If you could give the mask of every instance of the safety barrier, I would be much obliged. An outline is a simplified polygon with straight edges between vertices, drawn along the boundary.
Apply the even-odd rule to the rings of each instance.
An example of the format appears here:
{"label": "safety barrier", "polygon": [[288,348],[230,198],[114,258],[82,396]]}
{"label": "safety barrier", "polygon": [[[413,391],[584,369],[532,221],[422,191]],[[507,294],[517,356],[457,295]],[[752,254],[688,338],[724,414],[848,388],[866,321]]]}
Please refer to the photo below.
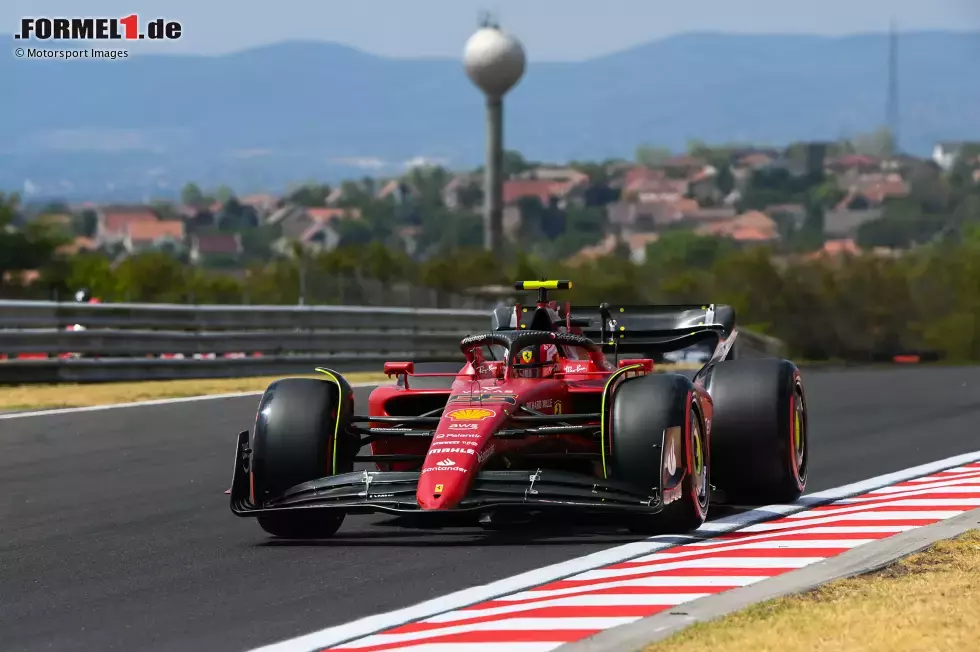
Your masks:
{"label": "safety barrier", "polygon": [[[444,361],[460,359],[459,339],[490,328],[490,314],[486,311],[337,306],[250,306],[146,304],[89,304],[17,301],[0,301],[0,356],[0,383],[100,382],[130,380],[232,377],[308,372],[316,365],[331,365],[344,370],[378,370],[384,360]],[[739,355],[781,355],[781,342],[765,336],[742,331],[739,338]]]}

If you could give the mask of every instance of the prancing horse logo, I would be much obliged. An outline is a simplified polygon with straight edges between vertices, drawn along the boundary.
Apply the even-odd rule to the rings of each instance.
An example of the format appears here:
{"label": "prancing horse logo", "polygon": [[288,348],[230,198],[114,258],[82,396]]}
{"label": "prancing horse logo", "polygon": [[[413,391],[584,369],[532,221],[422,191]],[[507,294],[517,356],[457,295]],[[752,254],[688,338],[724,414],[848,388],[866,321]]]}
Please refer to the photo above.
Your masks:
{"label": "prancing horse logo", "polygon": [[533,359],[533,352],[529,349],[525,349],[527,350],[522,351],[521,356],[522,361],[526,364],[531,362]]}

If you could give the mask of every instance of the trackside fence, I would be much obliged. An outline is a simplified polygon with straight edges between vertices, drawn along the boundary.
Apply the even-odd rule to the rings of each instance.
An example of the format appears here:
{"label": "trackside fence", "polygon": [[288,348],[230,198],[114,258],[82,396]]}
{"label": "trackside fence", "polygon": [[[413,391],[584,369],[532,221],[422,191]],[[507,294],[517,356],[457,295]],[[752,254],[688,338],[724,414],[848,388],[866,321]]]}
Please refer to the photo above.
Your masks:
{"label": "trackside fence", "polygon": [[[447,361],[460,360],[459,339],[490,328],[490,311],[348,306],[249,306],[146,304],[88,304],[0,300],[0,384],[10,384],[236,377],[307,373],[320,364],[346,370],[380,370],[384,360]],[[739,355],[781,355],[781,342],[759,334],[740,332]]]}

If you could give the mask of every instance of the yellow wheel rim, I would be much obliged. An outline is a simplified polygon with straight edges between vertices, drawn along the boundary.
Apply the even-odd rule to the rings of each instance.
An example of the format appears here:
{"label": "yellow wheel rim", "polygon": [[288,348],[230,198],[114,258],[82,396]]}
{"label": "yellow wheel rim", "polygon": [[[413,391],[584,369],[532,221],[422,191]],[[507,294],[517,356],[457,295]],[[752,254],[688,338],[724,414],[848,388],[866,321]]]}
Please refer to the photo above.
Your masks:
{"label": "yellow wheel rim", "polygon": [[801,413],[797,409],[795,417],[795,445],[798,452],[801,448],[802,440],[802,422]]}
{"label": "yellow wheel rim", "polygon": [[797,395],[795,405],[793,442],[794,448],[794,459],[796,466],[796,470],[802,477],[805,473],[806,439],[803,407],[799,396]]}
{"label": "yellow wheel rim", "polygon": [[695,483],[697,499],[701,505],[706,506],[708,498],[708,492],[706,466],[704,462],[704,452],[700,425],[695,417],[692,424],[691,423],[693,444],[693,479]]}
{"label": "yellow wheel rim", "polygon": [[703,454],[701,440],[699,434],[696,430],[694,439],[695,445],[695,457],[694,461],[695,465],[695,473],[700,476],[703,466]]}

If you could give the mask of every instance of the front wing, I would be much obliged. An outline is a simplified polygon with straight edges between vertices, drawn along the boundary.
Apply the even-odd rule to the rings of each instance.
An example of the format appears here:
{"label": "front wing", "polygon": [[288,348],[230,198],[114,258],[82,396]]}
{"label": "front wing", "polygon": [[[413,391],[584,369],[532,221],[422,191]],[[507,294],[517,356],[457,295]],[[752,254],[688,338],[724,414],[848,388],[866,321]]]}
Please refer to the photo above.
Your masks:
{"label": "front wing", "polygon": [[532,471],[484,471],[479,473],[467,497],[451,510],[422,510],[415,499],[420,472],[384,472],[363,470],[326,477],[297,485],[285,491],[283,495],[261,506],[251,503],[249,473],[249,432],[239,433],[231,492],[231,511],[238,516],[251,517],[308,509],[341,510],[348,513],[436,514],[484,512],[500,510],[535,511],[568,509],[578,512],[653,514],[663,509],[661,497],[643,495],[634,488],[617,482],[581,474],[543,469]]}

